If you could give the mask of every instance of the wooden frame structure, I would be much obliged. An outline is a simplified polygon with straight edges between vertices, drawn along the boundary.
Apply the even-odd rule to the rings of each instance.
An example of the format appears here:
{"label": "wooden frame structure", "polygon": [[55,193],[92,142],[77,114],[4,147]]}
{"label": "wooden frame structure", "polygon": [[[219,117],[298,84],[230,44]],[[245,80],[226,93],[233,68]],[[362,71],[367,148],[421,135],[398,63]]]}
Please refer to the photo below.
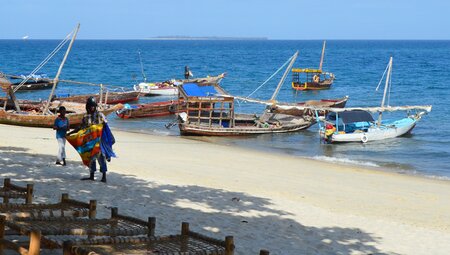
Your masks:
{"label": "wooden frame structure", "polygon": [[96,211],[97,204],[97,200],[90,200],[89,204],[74,199],[70,199],[68,194],[64,193],[61,197],[61,202],[53,204],[10,204],[12,203],[4,204],[0,204],[0,215],[6,216],[6,220],[10,220],[24,218],[54,217],[87,217],[93,220],[96,216],[97,210]]}
{"label": "wooden frame structure", "polygon": [[0,195],[3,199],[3,204],[8,204],[10,198],[16,199],[21,198],[25,199],[25,203],[27,204],[31,204],[32,203],[33,193],[33,184],[27,184],[26,187],[22,187],[11,183],[11,179],[9,178],[5,178],[4,180],[4,184],[2,188],[0,188]]}
{"label": "wooden frame structure", "polygon": [[235,247],[233,236],[227,236],[224,241],[208,237],[189,230],[189,223],[183,221],[180,235],[153,237],[132,237],[110,238],[103,238],[92,240],[81,240],[64,242],[63,247],[63,255],[84,255],[117,254],[126,254],[132,252],[135,254],[163,254],[167,255],[172,254],[193,254],[216,255],[233,255]]}

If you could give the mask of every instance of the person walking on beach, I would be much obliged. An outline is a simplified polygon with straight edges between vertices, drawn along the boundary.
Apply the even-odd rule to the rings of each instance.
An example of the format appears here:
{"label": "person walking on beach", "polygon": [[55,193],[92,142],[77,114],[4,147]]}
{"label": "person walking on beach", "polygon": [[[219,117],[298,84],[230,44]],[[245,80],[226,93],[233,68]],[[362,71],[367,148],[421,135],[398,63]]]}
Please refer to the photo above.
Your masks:
{"label": "person walking on beach", "polygon": [[69,129],[69,122],[68,117],[67,119],[65,115],[66,113],[66,109],[64,106],[60,106],[58,111],[59,115],[55,120],[54,124],[53,129],[56,130],[56,136],[58,143],[58,151],[56,164],[59,165],[66,166],[66,159],[65,161],[66,155],[65,150],[66,138],[66,134]]}
{"label": "person walking on beach", "polygon": [[[83,117],[82,122],[80,128],[74,130],[70,132],[70,134],[78,132],[80,129],[84,129],[90,127],[91,125],[102,124],[107,122],[105,115],[97,110],[97,104],[94,97],[88,97],[86,104],[86,113]],[[101,182],[106,182],[106,177],[107,167],[106,160],[111,160],[106,158],[101,151],[93,158],[92,158],[90,164],[89,162],[90,176],[80,179],[82,180],[94,180],[94,175],[96,171],[96,161],[98,161],[100,169],[102,176]]]}

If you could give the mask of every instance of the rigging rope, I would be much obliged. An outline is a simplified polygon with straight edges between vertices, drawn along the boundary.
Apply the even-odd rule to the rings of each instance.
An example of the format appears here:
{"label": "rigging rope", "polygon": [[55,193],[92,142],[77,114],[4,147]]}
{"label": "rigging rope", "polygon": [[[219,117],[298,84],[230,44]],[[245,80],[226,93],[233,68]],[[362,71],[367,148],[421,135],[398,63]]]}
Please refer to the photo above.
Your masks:
{"label": "rigging rope", "polygon": [[50,59],[68,42],[70,37],[73,34],[74,30],[67,35],[49,55],[30,73],[20,84],[15,87],[14,92],[16,92],[21,87],[34,75],[46,64],[47,64]]}
{"label": "rigging rope", "polygon": [[387,71],[389,67],[389,62],[379,82],[376,88],[376,90],[377,92],[382,82],[383,78],[384,78]]}
{"label": "rigging rope", "polygon": [[283,69],[285,65],[286,65],[292,60],[293,56],[287,60],[280,68],[267,79],[257,88],[245,98],[248,98],[258,91],[261,88],[279,72]]}

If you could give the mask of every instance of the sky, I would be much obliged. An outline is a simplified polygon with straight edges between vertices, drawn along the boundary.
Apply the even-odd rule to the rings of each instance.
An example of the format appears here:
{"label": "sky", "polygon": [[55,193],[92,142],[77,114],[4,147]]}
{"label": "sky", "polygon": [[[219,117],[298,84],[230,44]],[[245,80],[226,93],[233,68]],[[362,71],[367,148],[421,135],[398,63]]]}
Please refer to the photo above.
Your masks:
{"label": "sky", "polygon": [[144,0],[0,0],[0,39],[18,39],[27,35],[32,39],[61,39],[73,29],[77,23],[82,23],[78,39],[142,39],[159,36],[181,36],[266,37],[270,39],[296,39],[300,40],[319,39],[424,39],[441,40],[450,39],[450,0],[326,0],[322,1],[314,0]]}

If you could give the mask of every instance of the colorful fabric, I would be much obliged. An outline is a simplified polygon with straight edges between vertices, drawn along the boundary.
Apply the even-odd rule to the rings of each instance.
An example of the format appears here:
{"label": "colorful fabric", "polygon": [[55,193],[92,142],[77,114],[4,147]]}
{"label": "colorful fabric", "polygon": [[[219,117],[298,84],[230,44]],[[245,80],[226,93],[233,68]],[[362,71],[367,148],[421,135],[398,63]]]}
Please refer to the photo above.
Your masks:
{"label": "colorful fabric", "polygon": [[86,128],[82,129],[76,133],[66,137],[67,141],[75,148],[82,158],[83,164],[89,167],[91,162],[101,151],[100,145],[102,136],[103,124],[98,124],[96,125],[92,125]]}
{"label": "colorful fabric", "polygon": [[101,144],[100,145],[102,154],[107,158],[105,159],[111,159],[111,157],[116,157],[116,156],[112,148],[113,144],[115,143],[115,139],[107,123],[104,123],[102,134]]}

